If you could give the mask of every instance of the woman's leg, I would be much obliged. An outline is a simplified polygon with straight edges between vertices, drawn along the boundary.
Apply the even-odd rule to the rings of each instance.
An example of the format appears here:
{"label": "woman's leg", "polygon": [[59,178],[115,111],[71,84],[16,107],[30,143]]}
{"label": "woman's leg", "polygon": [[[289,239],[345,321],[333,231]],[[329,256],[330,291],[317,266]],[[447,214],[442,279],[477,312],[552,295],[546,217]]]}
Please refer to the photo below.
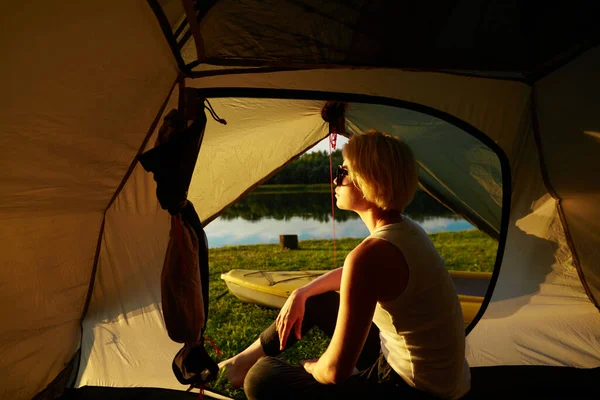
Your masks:
{"label": "woman's leg", "polygon": [[223,361],[218,364],[219,369],[224,369],[226,366],[225,373],[228,380],[232,386],[238,388],[243,386],[246,375],[248,371],[256,362],[260,358],[265,355],[259,339],[258,339],[244,350],[233,357]]}
{"label": "woman's leg", "polygon": [[[279,336],[278,335],[274,321],[270,326],[261,333],[260,337],[247,348],[235,356],[218,364],[220,368],[226,367],[226,375],[231,385],[235,387],[240,387],[244,384],[244,380],[249,369],[264,355],[275,356],[281,353]],[[308,298],[305,305],[305,312],[302,327],[302,337],[314,326],[319,326],[327,335],[331,335],[335,326],[339,304],[339,294],[336,292],[330,292]],[[286,349],[294,345],[297,341],[296,336],[290,333],[286,345]]]}
{"label": "woman's leg", "polygon": [[[301,337],[304,337],[312,328],[316,326],[327,336],[331,338],[334,332],[338,314],[340,298],[338,292],[328,292],[323,294],[311,297],[307,301],[305,307],[305,315],[303,321],[301,332]],[[367,368],[378,358],[380,349],[379,330],[373,323],[357,363],[357,368],[360,370]],[[262,332],[259,339],[265,355],[274,357],[281,354],[279,337],[277,332],[275,322]],[[290,334],[284,350],[290,348],[298,341],[295,335]]]}
{"label": "woman's leg", "polygon": [[437,399],[433,396],[407,385],[391,368],[382,354],[371,366],[360,373],[353,376],[343,383],[334,385],[324,385],[318,382],[301,366],[294,366],[272,357],[263,357],[249,370],[244,385],[244,389],[248,400],[295,399],[327,400],[332,399],[388,399],[395,398],[429,400]]}
{"label": "woman's leg", "polygon": [[[276,328],[275,321],[268,328],[263,331],[258,339],[242,352],[229,359],[219,363],[219,368],[227,367],[226,373],[229,381],[234,387],[241,387],[248,371],[262,356],[275,356],[281,354],[279,337]],[[333,336],[339,307],[339,294],[335,292],[329,292],[319,295],[310,297],[306,302],[301,334],[303,338],[315,325],[329,337]],[[378,329],[373,324],[356,366],[360,371],[372,364],[378,358],[380,346]],[[296,336],[290,333],[286,345],[286,349],[294,345],[297,341]]]}
{"label": "woman's leg", "polygon": [[329,389],[327,385],[323,385],[318,382],[301,366],[288,364],[283,361],[276,358],[267,356],[262,358],[256,362],[254,366],[248,371],[244,385],[244,390],[248,400],[295,399],[305,399],[309,397],[314,400],[321,398],[333,398],[326,395]]}

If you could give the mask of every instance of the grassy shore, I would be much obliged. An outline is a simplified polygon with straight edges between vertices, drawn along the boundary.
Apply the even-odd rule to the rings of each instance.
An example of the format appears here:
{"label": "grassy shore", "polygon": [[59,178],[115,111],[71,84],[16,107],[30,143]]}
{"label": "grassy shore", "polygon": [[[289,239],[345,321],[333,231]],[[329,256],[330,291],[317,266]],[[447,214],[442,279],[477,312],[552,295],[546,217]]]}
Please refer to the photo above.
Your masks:
{"label": "grassy shore", "polygon": [[[211,249],[210,254],[210,301],[209,318],[205,335],[213,339],[222,352],[221,358],[210,349],[210,353],[218,362],[236,354],[254,341],[262,331],[276,318],[278,310],[264,308],[259,306],[242,302],[230,293],[219,275],[235,268],[274,270],[313,270],[330,269],[334,267],[333,252],[333,242],[329,240],[299,241],[299,250],[286,250],[277,245],[259,245],[235,246]],[[480,232],[474,230],[454,233],[447,232],[430,235],[436,247],[446,262],[448,269],[468,271],[492,271],[496,255],[497,242]],[[325,350],[328,340],[319,331],[311,333],[280,357],[291,363],[296,363],[300,360],[317,357]],[[237,399],[245,399],[243,391],[233,389],[222,376],[210,385],[212,390]],[[345,257],[361,240],[357,239],[342,239],[336,241],[336,258],[337,266],[341,266]]]}

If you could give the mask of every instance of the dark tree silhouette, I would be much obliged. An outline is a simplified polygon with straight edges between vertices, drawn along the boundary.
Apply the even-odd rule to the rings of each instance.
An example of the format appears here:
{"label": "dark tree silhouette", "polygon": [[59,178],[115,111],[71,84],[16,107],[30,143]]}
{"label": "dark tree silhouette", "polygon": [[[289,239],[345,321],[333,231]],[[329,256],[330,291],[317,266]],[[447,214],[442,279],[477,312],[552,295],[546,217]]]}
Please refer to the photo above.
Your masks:
{"label": "dark tree silhouette", "polygon": [[[246,220],[257,221],[263,218],[270,217],[280,220],[288,220],[293,217],[300,217],[304,219],[315,219],[321,222],[330,222],[332,213],[331,206],[331,195],[329,191],[321,193],[308,192],[294,193],[279,193],[271,194],[256,192],[252,193],[223,211],[221,218],[228,220],[240,217]],[[277,184],[317,184],[330,183],[330,157],[327,151],[317,151],[310,153],[305,153],[296,160],[292,162],[267,181],[264,185]],[[449,210],[427,194],[419,190],[416,194],[414,199],[404,212],[416,220],[426,216],[454,217],[454,213]],[[354,213],[335,208],[335,220],[341,222],[359,217]],[[343,163],[342,150],[334,150],[331,156],[331,164],[333,171]]]}
{"label": "dark tree silhouette", "polygon": [[[265,185],[274,184],[306,184],[329,183],[331,179],[330,174],[330,158],[329,153],[323,150],[304,154],[289,164],[266,182]],[[341,150],[336,150],[332,152],[332,164],[333,172],[343,161]]]}
{"label": "dark tree silhouette", "polygon": [[[270,194],[252,193],[223,211],[221,218],[228,220],[234,219],[239,217],[246,220],[257,221],[263,218],[270,217],[280,220],[288,220],[293,217],[299,217],[305,219],[315,219],[321,222],[329,222],[331,218],[331,194],[327,192],[322,193],[302,192],[300,193],[286,193]],[[421,220],[425,217],[435,216],[444,217],[453,217],[454,213],[442,205],[423,191],[417,191],[414,199],[404,212],[414,219]],[[335,208],[335,220],[341,222],[359,217],[355,212],[340,210]]]}

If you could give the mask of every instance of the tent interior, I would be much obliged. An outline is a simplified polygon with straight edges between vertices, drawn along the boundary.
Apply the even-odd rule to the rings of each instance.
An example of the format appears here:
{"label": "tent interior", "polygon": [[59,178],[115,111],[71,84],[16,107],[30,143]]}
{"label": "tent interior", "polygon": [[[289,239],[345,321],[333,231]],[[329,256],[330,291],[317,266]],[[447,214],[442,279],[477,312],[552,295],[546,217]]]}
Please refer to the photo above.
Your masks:
{"label": "tent interior", "polygon": [[178,106],[180,83],[207,99],[226,126],[209,116],[188,195],[205,226],[251,190],[330,134],[320,112],[328,100],[349,103],[344,122],[347,136],[373,128],[401,137],[413,147],[419,164],[420,187],[499,243],[492,281],[479,314],[467,329],[467,356],[472,372],[472,390],[466,398],[598,398],[600,371],[600,149],[600,34],[595,27],[598,5],[592,1],[553,6],[515,1],[482,5],[467,1],[444,2],[326,1],[147,1],[84,3],[64,0],[60,5],[37,1],[9,4],[0,19],[7,33],[0,38],[0,49],[10,57],[0,66],[6,91],[0,109],[3,142],[0,175],[0,240],[3,258],[0,267],[0,397],[9,399],[169,398],[197,397],[175,379],[170,364],[181,345],[168,339],[161,309],[160,276],[169,235],[169,215],[156,200],[156,183],[140,164],[138,156],[152,147],[166,113]]}

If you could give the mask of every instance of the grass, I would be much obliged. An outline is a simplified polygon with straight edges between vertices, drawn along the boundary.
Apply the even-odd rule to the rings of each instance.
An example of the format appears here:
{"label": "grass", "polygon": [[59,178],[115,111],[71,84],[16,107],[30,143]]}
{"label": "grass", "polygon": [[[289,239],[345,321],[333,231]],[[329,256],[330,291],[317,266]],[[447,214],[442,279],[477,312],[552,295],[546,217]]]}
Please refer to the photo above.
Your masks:
{"label": "grass", "polygon": [[[253,304],[243,303],[230,293],[220,275],[232,269],[299,270],[333,269],[333,244],[331,240],[299,241],[299,250],[284,250],[278,244],[235,246],[211,249],[210,254],[210,301],[209,318],[205,335],[214,340],[223,354],[219,358],[211,348],[209,353],[218,362],[236,354],[252,343],[265,328],[276,318],[278,310],[265,308]],[[437,233],[430,235],[436,247],[446,262],[448,269],[467,271],[492,271],[496,256],[497,242],[480,232],[473,231]],[[301,360],[317,357],[325,350],[329,340],[321,333],[315,330],[280,357],[290,363],[297,363]],[[220,377],[216,382],[212,382],[210,390],[238,399],[245,399],[243,390],[237,390],[230,386],[224,377]],[[362,239],[340,239],[336,241],[336,257],[337,265],[341,266],[346,256]]]}

